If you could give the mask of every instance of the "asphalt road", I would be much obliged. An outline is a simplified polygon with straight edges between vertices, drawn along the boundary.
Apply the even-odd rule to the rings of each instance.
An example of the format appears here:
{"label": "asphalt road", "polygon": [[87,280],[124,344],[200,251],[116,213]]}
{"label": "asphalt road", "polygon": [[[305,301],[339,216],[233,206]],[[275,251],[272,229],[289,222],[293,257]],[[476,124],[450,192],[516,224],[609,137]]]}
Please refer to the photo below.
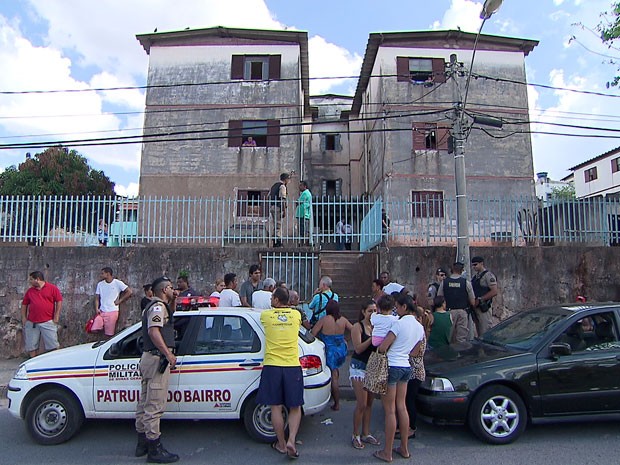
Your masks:
{"label": "asphalt road", "polygon": [[[419,425],[418,439],[412,440],[412,460],[394,458],[394,463],[408,463],[429,465],[438,464],[512,465],[519,464],[564,465],[614,465],[620,463],[620,421],[602,421],[596,422],[530,426],[517,442],[506,446],[490,446],[479,442],[464,427],[437,427],[423,423]],[[87,421],[81,432],[68,442],[57,446],[40,446],[30,440],[22,421],[12,417],[6,407],[6,399],[0,402],[0,442],[3,446],[0,455],[0,465],[83,464],[104,465],[144,463],[146,459],[133,457],[135,438],[132,421]],[[164,444],[180,455],[182,464],[252,465],[256,464],[291,463],[286,457],[276,453],[267,445],[256,443],[247,436],[241,423],[237,421],[166,421],[162,426]],[[354,450],[350,444],[353,402],[344,401],[339,412],[326,411],[312,417],[304,418],[299,437],[304,443],[298,446],[301,457],[297,462],[309,465],[380,464],[371,454],[376,448],[368,445],[364,450]],[[382,427],[383,417],[380,402],[374,406],[373,431],[379,439],[383,440]],[[329,418],[332,424],[323,424]]]}

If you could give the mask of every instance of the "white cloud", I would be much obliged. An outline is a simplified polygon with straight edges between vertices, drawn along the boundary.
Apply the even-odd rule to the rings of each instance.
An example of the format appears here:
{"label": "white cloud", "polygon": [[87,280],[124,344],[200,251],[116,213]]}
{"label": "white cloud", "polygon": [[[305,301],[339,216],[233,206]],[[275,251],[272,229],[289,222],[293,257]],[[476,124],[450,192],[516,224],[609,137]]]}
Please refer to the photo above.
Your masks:
{"label": "white cloud", "polygon": [[135,38],[135,34],[152,32],[156,28],[160,31],[211,27],[220,25],[235,27],[262,28],[282,28],[281,24],[274,19],[263,1],[229,0],[225,2],[218,0],[185,0],[181,2],[168,0],[134,0],[126,2],[120,2],[116,0],[101,0],[94,2],[79,0],[64,0],[60,2],[53,2],[46,0],[30,0],[37,13],[49,23],[48,41],[51,46],[61,49],[74,50],[80,57],[80,65],[96,66],[125,80],[127,73],[140,76],[145,75],[148,57]]}
{"label": "white cloud", "polygon": [[441,22],[436,22],[430,27],[433,29],[460,29],[467,32],[478,32],[481,22],[479,17],[482,7],[482,3],[469,0],[452,0],[450,7],[444,14]]}
{"label": "white cloud", "polygon": [[[346,76],[358,76],[359,74],[362,62],[362,57],[334,44],[328,42],[323,38],[319,36],[315,36],[309,39],[309,60],[310,76],[315,77]],[[326,93],[331,88],[344,83],[353,85],[358,79],[313,79],[310,83],[310,91],[313,95]]]}
{"label": "white cloud", "polygon": [[[609,128],[618,127],[618,118],[607,116],[616,114],[617,99],[602,96],[598,97],[564,90],[554,90],[553,95],[557,98],[557,103],[539,112],[530,101],[532,120],[569,125]],[[540,171],[549,171],[554,178],[558,179],[568,174],[568,168],[620,145],[617,139],[558,136],[546,136],[534,134],[532,140],[535,155],[535,170]],[[565,71],[561,69],[553,69],[549,75],[550,84],[554,87],[579,90],[602,91],[605,91],[595,84],[597,78],[596,74],[566,76]],[[531,130],[557,133],[587,135],[616,135],[612,133],[585,129],[536,124],[532,126]]]}
{"label": "white cloud", "polygon": [[118,185],[120,184],[115,185],[115,193],[120,196],[132,198],[130,197],[137,197],[139,190],[139,185],[136,183],[129,183],[129,186]]}

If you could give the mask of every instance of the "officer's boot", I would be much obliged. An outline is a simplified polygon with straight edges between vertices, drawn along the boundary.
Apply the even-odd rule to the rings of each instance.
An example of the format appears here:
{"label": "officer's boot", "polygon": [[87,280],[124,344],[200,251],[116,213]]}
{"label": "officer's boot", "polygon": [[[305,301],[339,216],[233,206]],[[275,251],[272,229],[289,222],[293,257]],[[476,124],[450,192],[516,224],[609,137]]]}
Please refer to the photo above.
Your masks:
{"label": "officer's boot", "polygon": [[169,452],[165,449],[161,443],[159,438],[155,440],[148,440],[148,452],[147,463],[171,463],[175,462],[179,460],[179,456],[175,454]]}
{"label": "officer's boot", "polygon": [[136,447],[135,452],[135,456],[137,457],[141,457],[147,454],[148,452],[148,441],[146,437],[145,433],[138,433],[138,438]]}

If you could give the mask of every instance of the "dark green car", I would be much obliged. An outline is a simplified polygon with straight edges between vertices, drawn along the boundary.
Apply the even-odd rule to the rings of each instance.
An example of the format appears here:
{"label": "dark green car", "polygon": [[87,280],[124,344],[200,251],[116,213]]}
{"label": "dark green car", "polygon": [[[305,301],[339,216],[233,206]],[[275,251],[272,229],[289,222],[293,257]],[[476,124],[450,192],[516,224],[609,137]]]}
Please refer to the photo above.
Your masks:
{"label": "dark green car", "polygon": [[620,343],[619,339],[620,303],[604,303],[545,307],[519,313],[492,328],[480,338],[465,344],[456,344],[428,351],[425,358],[426,380],[421,386],[418,397],[419,414],[437,424],[466,424],[482,440],[492,444],[507,444],[517,439],[524,431],[527,423],[564,418],[602,417],[600,415],[620,413]]}

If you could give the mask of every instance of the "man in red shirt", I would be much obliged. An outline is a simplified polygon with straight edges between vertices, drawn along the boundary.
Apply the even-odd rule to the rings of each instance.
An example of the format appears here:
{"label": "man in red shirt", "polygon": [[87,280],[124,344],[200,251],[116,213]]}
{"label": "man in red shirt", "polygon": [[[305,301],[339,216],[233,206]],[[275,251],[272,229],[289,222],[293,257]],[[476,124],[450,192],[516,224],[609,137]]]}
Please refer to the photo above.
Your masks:
{"label": "man in red shirt", "polygon": [[21,310],[22,322],[24,330],[25,348],[31,357],[36,357],[39,346],[39,341],[42,336],[45,349],[50,350],[58,349],[57,327],[62,306],[62,296],[58,288],[54,285],[45,281],[43,274],[39,271],[35,271],[29,274],[29,283],[30,287],[26,292],[22,302]]}

